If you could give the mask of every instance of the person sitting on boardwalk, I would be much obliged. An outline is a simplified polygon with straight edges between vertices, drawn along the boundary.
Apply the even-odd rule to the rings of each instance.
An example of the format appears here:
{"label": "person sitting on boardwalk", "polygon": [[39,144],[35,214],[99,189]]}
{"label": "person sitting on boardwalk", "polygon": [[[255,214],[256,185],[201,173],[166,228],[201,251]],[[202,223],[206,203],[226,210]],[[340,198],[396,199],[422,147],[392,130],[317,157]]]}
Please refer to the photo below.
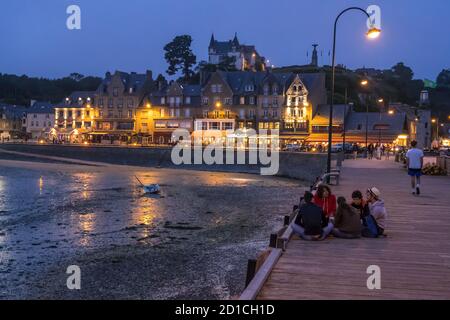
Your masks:
{"label": "person sitting on boardwalk", "polygon": [[292,226],[293,231],[301,237],[302,239],[310,241],[317,240],[323,240],[329,235],[333,228],[333,223],[327,223],[327,219],[322,209],[313,203],[312,202],[313,198],[313,194],[307,191],[304,195],[304,203],[300,206],[298,214],[294,223]]}
{"label": "person sitting on boardwalk", "polygon": [[360,215],[357,209],[349,205],[344,197],[339,197],[337,200],[338,206],[334,222],[334,228],[332,233],[336,238],[353,239],[360,238],[362,229]]}
{"label": "person sitting on boardwalk", "polygon": [[383,235],[386,227],[387,213],[383,200],[381,200],[381,192],[377,188],[373,187],[367,190],[367,198],[368,206],[370,211],[370,215],[363,218],[364,227],[362,233],[363,237],[368,237],[375,238]]}
{"label": "person sitting on boardwalk", "polygon": [[332,193],[330,187],[322,184],[323,185],[319,185],[316,195],[314,197],[314,202],[317,206],[321,207],[326,217],[329,218],[334,216],[336,212],[336,198]]}
{"label": "person sitting on boardwalk", "polygon": [[357,190],[352,193],[352,201],[351,206],[358,211],[359,215],[360,215],[360,219],[362,219],[370,214],[370,211],[367,203],[364,201],[363,196],[361,191]]}

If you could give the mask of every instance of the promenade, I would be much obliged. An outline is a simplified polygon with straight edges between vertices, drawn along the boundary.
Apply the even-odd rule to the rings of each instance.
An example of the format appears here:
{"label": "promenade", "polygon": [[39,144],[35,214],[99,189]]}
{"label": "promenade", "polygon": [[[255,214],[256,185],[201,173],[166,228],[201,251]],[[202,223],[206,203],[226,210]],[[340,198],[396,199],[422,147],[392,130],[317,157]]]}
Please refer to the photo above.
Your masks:
{"label": "promenade", "polygon": [[[287,248],[275,266],[257,298],[261,300],[272,299],[294,300],[309,299],[450,299],[450,177],[422,177],[422,194],[419,198],[410,193],[410,180],[405,171],[399,164],[391,161],[347,160],[344,164],[340,186],[332,188],[336,196],[345,196],[350,202],[352,191],[358,189],[364,192],[368,187],[375,186],[381,190],[389,215],[386,238],[374,239],[344,240],[331,238],[321,242],[305,242],[295,237],[288,243]],[[366,272],[369,265],[378,265],[381,269],[381,290],[368,290],[366,283],[369,276]]]}

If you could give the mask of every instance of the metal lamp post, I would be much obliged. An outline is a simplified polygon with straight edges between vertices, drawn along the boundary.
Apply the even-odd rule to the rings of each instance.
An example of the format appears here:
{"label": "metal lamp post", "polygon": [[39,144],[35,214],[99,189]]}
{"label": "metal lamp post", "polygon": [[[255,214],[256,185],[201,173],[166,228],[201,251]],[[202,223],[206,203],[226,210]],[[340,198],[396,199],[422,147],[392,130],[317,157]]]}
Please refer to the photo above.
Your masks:
{"label": "metal lamp post", "polygon": [[[331,97],[331,101],[329,115],[328,140],[328,146],[327,169],[327,173],[331,173],[331,165],[332,143],[332,133],[334,100],[335,88],[335,67],[336,45],[337,25],[340,18],[346,12],[354,10],[362,12],[370,20],[370,15],[363,9],[359,7],[349,7],[341,12],[336,18],[334,24],[333,43],[332,66],[332,80]],[[373,26],[368,32],[367,35],[370,39],[374,39],[378,37],[381,31]]]}

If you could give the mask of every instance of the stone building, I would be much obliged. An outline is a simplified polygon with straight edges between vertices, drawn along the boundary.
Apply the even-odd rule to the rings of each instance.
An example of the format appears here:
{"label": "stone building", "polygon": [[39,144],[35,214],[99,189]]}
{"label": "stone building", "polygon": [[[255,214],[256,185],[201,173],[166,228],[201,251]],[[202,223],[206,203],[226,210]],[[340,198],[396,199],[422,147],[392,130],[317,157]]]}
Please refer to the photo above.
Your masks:
{"label": "stone building", "polygon": [[54,108],[55,112],[54,129],[50,131],[50,140],[61,142],[79,143],[93,139],[93,136],[99,132],[95,132],[95,124],[94,120],[96,116],[96,110],[94,107],[95,91],[79,91],[77,92],[73,92],[70,96],[65,98],[63,102],[56,104]]}
{"label": "stone building", "polygon": [[113,74],[108,72],[95,94],[94,106],[96,110],[95,115],[95,129],[98,136],[96,140],[105,140],[120,141],[125,143],[130,142],[132,137],[136,132],[136,114],[138,107],[142,106],[143,101],[148,93],[152,90],[154,84],[151,71],[147,71],[146,74],[128,73],[117,71]]}
{"label": "stone building", "polygon": [[243,71],[245,70],[250,71],[263,71],[266,67],[266,60],[264,57],[260,56],[254,45],[244,45],[240,43],[236,33],[233,40],[225,41],[217,41],[214,36],[214,34],[212,34],[208,49],[209,57],[209,63],[217,65],[222,63],[227,60],[231,60],[234,61],[235,69]]}
{"label": "stone building", "polygon": [[46,138],[50,132],[54,127],[55,123],[55,108],[51,103],[47,102],[34,102],[31,107],[27,110],[26,125],[26,130],[27,134],[32,138],[30,139]]}
{"label": "stone building", "polygon": [[27,108],[23,106],[10,105],[4,104],[0,104],[0,142],[7,141],[13,139],[17,139],[24,138],[25,134],[26,118]]}

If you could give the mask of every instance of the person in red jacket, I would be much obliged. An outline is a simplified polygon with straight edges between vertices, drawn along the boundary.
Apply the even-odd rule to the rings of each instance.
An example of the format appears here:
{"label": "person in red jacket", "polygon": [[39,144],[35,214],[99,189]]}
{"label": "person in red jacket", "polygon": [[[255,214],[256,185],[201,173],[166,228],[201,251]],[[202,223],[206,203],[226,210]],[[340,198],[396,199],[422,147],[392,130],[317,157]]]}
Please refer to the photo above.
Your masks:
{"label": "person in red jacket", "polygon": [[333,195],[329,186],[325,185],[320,185],[314,197],[314,202],[317,206],[321,207],[327,218],[334,217],[337,208],[335,195]]}

